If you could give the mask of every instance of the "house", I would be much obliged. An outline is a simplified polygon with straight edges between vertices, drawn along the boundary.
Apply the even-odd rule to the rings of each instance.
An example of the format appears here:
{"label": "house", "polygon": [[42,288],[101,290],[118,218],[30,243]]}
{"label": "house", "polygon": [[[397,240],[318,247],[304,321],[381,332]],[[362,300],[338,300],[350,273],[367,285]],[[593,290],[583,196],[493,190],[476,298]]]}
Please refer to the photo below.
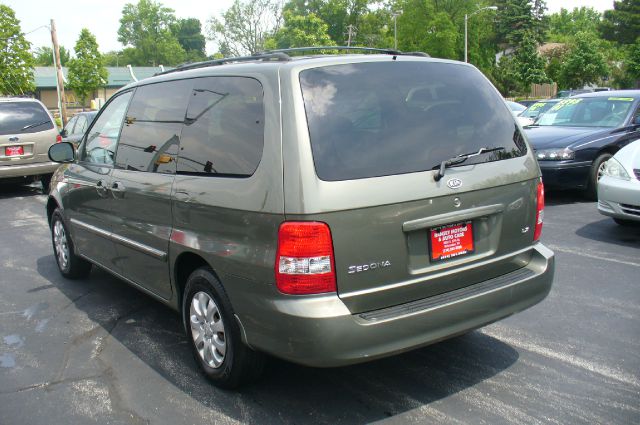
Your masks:
{"label": "house", "polygon": [[[56,84],[56,68],[51,66],[49,67],[35,67],[34,75],[36,88],[35,97],[44,103],[47,108],[51,110],[58,110],[58,98]],[[105,87],[96,90],[90,99],[97,98],[101,98],[105,101],[109,99],[114,93],[122,87],[130,83],[135,81],[127,67],[107,67],[108,77]],[[132,67],[132,72],[138,80],[150,77],[163,70],[158,67]],[[74,95],[72,90],[66,88],[65,83],[65,92],[68,107],[77,108],[85,107],[89,106],[89,99],[86,105],[80,105],[79,99]],[[63,66],[63,73],[66,79],[68,69]]]}

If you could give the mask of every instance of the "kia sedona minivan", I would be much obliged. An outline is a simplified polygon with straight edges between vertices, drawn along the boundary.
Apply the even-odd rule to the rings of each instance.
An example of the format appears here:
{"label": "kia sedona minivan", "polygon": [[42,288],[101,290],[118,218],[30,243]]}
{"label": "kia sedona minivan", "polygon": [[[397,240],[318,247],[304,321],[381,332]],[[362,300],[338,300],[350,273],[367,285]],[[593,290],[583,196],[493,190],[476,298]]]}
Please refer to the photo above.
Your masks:
{"label": "kia sedona minivan", "polygon": [[362,54],[289,56],[285,50],[241,58],[233,58],[188,65],[127,86],[111,98],[90,126],[77,151],[66,142],[50,149],[50,158],[64,164],[54,174],[47,210],[57,264],[65,278],[85,277],[94,264],[179,311],[196,361],[206,376],[221,387],[234,388],[260,374],[266,354],[313,367],[334,367],[372,360],[420,347],[476,329],[534,305],[546,297],[553,281],[554,254],[539,241],[543,221],[544,193],[537,161],[500,94],[478,70],[468,64],[391,51]]}

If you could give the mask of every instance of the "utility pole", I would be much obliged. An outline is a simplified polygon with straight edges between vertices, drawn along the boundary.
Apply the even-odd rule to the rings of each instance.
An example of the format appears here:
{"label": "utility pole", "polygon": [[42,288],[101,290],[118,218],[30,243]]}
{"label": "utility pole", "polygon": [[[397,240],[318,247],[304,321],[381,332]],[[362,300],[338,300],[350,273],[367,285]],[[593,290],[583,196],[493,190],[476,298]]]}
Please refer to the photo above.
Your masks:
{"label": "utility pole", "polygon": [[62,67],[61,65],[59,48],[55,24],[55,20],[51,19],[51,35],[53,47],[55,62],[54,64],[56,68],[57,85],[59,92],[59,102],[60,114],[63,128],[67,121],[66,98],[64,90],[64,85]]}
{"label": "utility pole", "polygon": [[351,24],[347,26],[348,33],[348,37],[347,46],[350,47],[352,38],[352,35],[354,38],[357,32],[357,28],[353,25],[352,26]]}

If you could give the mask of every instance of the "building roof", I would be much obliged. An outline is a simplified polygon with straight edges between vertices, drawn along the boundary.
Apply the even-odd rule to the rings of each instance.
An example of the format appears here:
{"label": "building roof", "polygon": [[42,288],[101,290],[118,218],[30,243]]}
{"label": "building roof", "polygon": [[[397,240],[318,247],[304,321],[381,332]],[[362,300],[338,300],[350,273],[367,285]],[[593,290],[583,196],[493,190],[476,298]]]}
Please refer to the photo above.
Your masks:
{"label": "building roof", "polygon": [[[120,88],[134,81],[127,67],[106,67],[108,74],[108,79],[106,87],[111,88]],[[39,89],[56,88],[56,68],[52,67],[35,67],[34,75],[36,88]],[[159,67],[133,67],[134,74],[138,80],[150,77],[162,71]],[[63,74],[67,79],[68,68],[63,67]]]}

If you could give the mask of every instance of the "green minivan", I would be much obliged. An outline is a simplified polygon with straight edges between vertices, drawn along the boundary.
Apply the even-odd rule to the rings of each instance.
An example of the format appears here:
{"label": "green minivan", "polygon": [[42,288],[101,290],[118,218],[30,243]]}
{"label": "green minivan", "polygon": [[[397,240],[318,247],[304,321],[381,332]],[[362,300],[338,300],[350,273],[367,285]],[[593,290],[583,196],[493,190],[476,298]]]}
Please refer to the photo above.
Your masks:
{"label": "green minivan", "polygon": [[58,143],[49,150],[50,159],[63,164],[53,176],[47,209],[56,261],[63,276],[70,278],[86,277],[94,264],[179,311],[197,364],[217,386],[232,388],[258,377],[267,354],[308,366],[333,367],[367,361],[407,351],[476,329],[536,304],[551,291],[555,254],[539,242],[544,210],[544,193],[537,160],[500,94],[478,70],[469,64],[392,51],[356,54],[290,56],[287,51],[278,51],[188,65],[124,87],[108,101],[87,131],[77,150],[69,143]]}

